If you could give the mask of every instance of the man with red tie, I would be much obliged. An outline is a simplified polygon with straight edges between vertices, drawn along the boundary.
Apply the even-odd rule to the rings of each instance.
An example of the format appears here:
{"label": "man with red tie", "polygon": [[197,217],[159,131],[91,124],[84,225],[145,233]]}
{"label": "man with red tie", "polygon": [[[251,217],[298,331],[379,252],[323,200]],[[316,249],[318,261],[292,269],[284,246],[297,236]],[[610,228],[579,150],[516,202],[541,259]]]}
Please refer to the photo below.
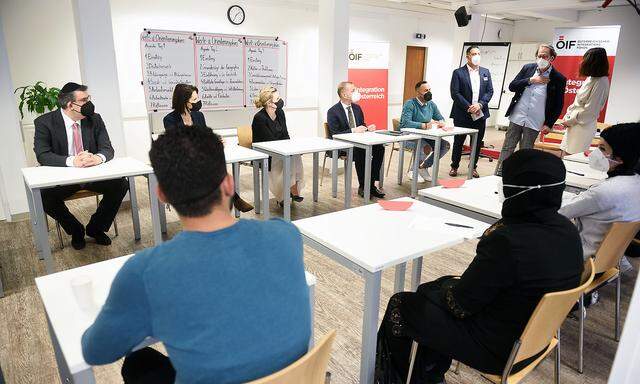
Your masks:
{"label": "man with red tie", "polygon": [[[114,158],[114,152],[105,125],[99,114],[94,113],[94,107],[86,86],[70,82],[64,85],[58,96],[59,109],[42,115],[34,121],[35,126],[34,149],[38,161],[42,166],[75,167],[79,168],[96,166]],[[111,240],[105,233],[110,228],[128,188],[128,184],[124,178],[82,184],[54,187],[42,190],[43,207],[46,213],[58,222],[68,235],[72,235],[72,246],[78,250],[85,247],[85,228],[67,208],[64,200],[80,190],[89,190],[104,195],[99,205],[86,227],[86,235],[93,237],[98,245],[111,245]]]}

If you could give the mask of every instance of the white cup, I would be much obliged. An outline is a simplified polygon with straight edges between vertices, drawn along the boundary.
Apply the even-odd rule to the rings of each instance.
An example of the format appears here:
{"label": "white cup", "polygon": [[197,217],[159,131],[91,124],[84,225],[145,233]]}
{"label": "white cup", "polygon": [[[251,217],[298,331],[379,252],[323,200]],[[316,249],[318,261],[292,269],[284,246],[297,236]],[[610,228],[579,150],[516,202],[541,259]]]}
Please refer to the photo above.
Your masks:
{"label": "white cup", "polygon": [[93,288],[92,281],[90,277],[85,275],[74,277],[71,281],[71,287],[77,303],[81,310],[92,312],[96,306],[93,296]]}

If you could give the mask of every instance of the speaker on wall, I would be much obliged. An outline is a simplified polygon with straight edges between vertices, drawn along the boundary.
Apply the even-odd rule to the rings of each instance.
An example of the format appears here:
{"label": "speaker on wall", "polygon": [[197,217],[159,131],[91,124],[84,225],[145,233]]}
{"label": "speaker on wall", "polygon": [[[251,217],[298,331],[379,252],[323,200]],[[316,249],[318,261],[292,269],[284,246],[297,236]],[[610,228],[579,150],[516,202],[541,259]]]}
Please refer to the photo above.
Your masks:
{"label": "speaker on wall", "polygon": [[471,15],[467,14],[466,8],[464,6],[460,6],[454,13],[458,27],[464,27],[468,25],[470,18],[471,20]]}

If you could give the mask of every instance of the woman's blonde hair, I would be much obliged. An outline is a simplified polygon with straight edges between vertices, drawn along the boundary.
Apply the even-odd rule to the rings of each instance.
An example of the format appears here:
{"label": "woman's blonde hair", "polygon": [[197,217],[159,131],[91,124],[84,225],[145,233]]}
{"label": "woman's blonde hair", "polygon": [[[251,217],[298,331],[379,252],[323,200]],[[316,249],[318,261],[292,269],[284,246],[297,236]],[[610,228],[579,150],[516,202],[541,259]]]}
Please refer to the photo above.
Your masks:
{"label": "woman's blonde hair", "polygon": [[268,86],[261,89],[258,95],[254,98],[253,102],[257,108],[262,108],[266,107],[268,103],[272,98],[273,93],[277,92],[276,88],[269,86]]}

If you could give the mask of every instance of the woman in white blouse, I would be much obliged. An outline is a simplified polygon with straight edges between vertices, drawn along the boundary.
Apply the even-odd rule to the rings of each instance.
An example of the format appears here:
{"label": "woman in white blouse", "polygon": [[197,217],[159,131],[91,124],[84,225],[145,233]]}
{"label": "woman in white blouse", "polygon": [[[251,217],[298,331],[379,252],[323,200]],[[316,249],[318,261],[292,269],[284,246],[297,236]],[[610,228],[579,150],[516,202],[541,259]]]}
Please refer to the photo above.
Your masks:
{"label": "woman in white blouse", "polygon": [[590,48],[584,55],[579,71],[580,76],[587,76],[576,95],[574,102],[567,110],[562,123],[567,128],[561,144],[562,155],[578,153],[588,150],[596,131],[596,121],[607,100],[609,92],[609,82],[608,78],[609,64],[605,48]]}

